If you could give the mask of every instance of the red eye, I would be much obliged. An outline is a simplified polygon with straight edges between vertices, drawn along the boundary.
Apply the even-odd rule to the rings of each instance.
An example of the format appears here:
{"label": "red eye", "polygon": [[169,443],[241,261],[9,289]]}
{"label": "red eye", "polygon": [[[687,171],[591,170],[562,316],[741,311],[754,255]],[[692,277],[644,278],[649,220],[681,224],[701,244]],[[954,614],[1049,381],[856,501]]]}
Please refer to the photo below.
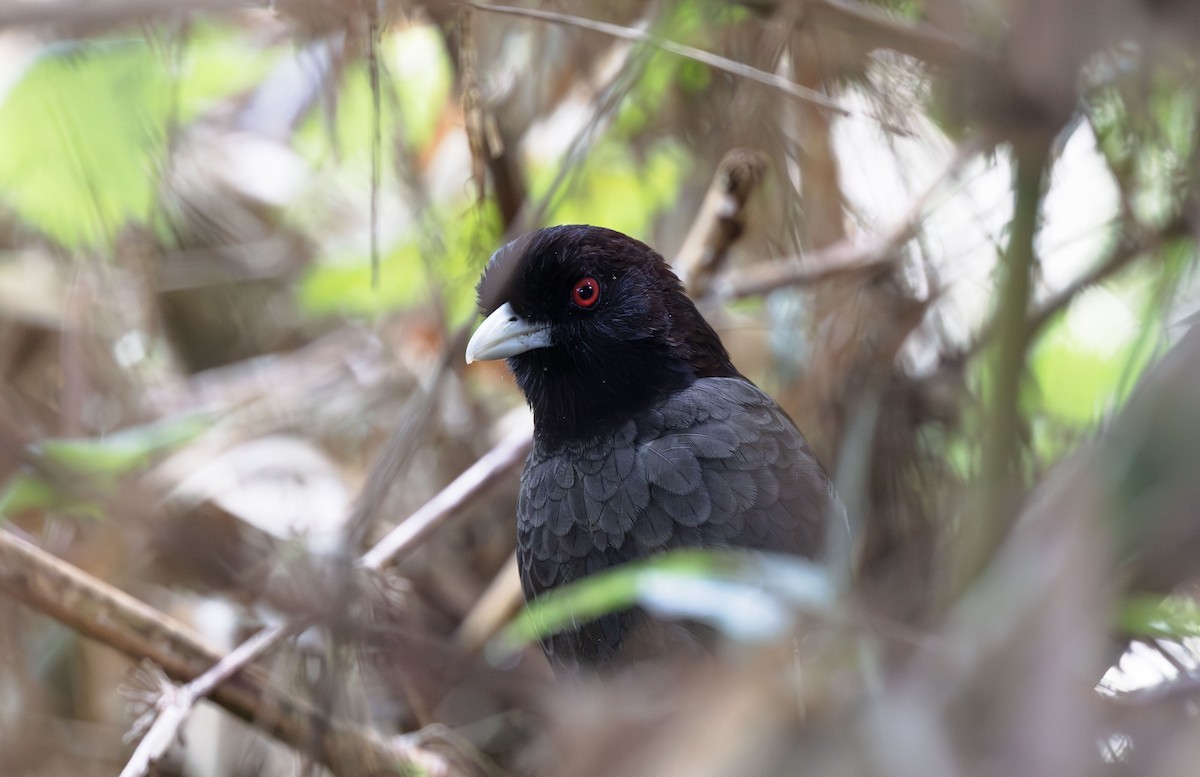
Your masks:
{"label": "red eye", "polygon": [[587,309],[592,307],[598,302],[600,295],[600,284],[595,278],[587,276],[578,280],[574,285],[571,296],[572,302],[579,307]]}

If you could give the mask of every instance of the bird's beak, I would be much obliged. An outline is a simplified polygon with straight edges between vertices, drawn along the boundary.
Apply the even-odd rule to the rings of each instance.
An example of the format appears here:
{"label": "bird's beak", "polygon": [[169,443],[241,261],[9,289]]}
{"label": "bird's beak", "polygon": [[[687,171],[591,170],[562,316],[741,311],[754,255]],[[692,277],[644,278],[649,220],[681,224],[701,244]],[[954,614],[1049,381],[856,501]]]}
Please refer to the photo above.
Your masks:
{"label": "bird's beak", "polygon": [[466,348],[466,362],[470,364],[475,361],[502,359],[551,345],[550,325],[530,322],[516,314],[509,303],[505,303],[488,316],[471,337]]}

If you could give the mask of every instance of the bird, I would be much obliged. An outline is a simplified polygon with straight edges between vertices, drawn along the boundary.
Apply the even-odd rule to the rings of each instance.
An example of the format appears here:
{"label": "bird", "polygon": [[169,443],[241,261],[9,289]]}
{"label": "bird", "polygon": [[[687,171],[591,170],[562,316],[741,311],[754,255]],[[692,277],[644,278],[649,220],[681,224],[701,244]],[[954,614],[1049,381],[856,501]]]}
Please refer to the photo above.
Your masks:
{"label": "bird", "polygon": [[[522,473],[517,502],[517,559],[526,601],[585,577],[677,548],[739,548],[817,558],[822,551],[825,521],[838,504],[831,480],[793,421],[770,397],[737,370],[716,331],[704,318],[662,256],[643,242],[611,229],[588,225],[560,225],[530,232],[500,247],[488,261],[476,289],[483,320],[466,346],[466,362],[504,359],[533,412],[534,440]],[[650,618],[636,608],[606,615],[542,639],[543,647],[554,668],[569,671],[621,665]]]}

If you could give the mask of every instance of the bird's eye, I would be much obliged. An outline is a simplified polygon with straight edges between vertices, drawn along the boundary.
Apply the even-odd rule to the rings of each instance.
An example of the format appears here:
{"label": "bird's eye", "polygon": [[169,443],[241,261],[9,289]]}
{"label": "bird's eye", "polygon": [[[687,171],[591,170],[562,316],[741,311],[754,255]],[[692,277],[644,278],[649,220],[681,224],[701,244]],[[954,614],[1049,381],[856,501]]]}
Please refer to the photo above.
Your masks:
{"label": "bird's eye", "polygon": [[571,298],[572,302],[577,306],[585,309],[593,307],[598,301],[600,297],[600,284],[594,277],[586,276],[576,281],[572,289]]}

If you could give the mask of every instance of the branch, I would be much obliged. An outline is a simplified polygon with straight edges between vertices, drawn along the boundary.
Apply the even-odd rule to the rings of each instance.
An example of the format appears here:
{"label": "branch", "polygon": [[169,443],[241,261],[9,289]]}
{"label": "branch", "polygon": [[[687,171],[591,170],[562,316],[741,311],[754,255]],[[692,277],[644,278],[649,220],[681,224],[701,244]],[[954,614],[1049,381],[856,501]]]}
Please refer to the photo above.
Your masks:
{"label": "branch", "polygon": [[[360,566],[371,571],[378,571],[425,538],[433,529],[458,512],[497,479],[522,461],[532,442],[530,428],[523,426],[511,433],[428,502],[395,528],[358,561]],[[169,686],[163,689],[156,702],[157,715],[120,777],[138,777],[147,773],[151,763],[161,757],[174,740],[177,730],[198,700],[214,692],[237,672],[281,641],[303,629],[303,623],[289,623],[262,629],[201,675],[182,687]],[[405,457],[399,446],[389,443],[389,450],[384,453],[373,472],[393,475]],[[375,502],[369,495],[381,487],[381,479],[373,476],[361,499],[355,513],[369,514]],[[442,761],[425,761],[423,751],[413,751],[409,757],[421,760],[426,769],[440,773],[446,770]],[[393,437],[393,441],[410,439],[414,436],[404,427],[419,422],[417,413],[408,413],[409,424],[402,426]]]}
{"label": "branch", "polygon": [[488,452],[420,508],[398,525],[359,559],[359,565],[367,569],[377,571],[394,562],[428,535],[435,528],[464,507],[501,476],[522,462],[532,443],[531,431],[526,425],[510,433]]}
{"label": "branch", "polygon": [[[1030,312],[1025,325],[1025,334],[1028,346],[1051,319],[1071,304],[1079,294],[1119,273],[1138,258],[1160,249],[1169,241],[1192,234],[1191,222],[1185,215],[1179,215],[1158,229],[1150,231],[1136,225],[1124,225],[1119,229],[1123,236],[1110,255]],[[977,355],[995,339],[998,330],[994,322],[990,322],[974,340],[955,356],[947,358],[959,362]]]}
{"label": "branch", "polygon": [[300,625],[282,624],[261,631],[225,656],[215,665],[195,679],[183,686],[176,686],[163,677],[153,698],[153,720],[119,777],[140,777],[149,773],[152,764],[164,756],[174,741],[178,730],[195,704],[202,698],[213,693],[215,689],[283,639],[302,630]]}
{"label": "branch", "polygon": [[890,229],[862,243],[848,238],[800,256],[776,262],[760,264],[731,275],[718,285],[718,296],[727,301],[765,294],[781,288],[813,285],[849,275],[865,274],[889,268],[897,262],[899,249],[918,234],[930,199],[945,181],[955,176],[968,161],[984,151],[988,144],[981,138],[973,138],[960,145],[945,167],[913,201],[907,213]]}
{"label": "branch", "polygon": [[892,17],[864,4],[847,0],[812,0],[807,7],[817,20],[825,21],[851,35],[855,40],[877,48],[887,48],[937,66],[959,66],[982,60],[977,44],[962,40],[928,25],[911,23]]}
{"label": "branch", "polygon": [[727,153],[720,162],[700,209],[673,263],[690,296],[695,300],[708,294],[712,277],[722,269],[732,245],[744,231],[746,203],[763,178],[768,163],[761,153],[750,149],[736,148]]}
{"label": "branch", "polygon": [[1027,336],[1031,341],[1051,318],[1067,306],[1082,292],[1114,275],[1122,270],[1138,257],[1157,250],[1171,240],[1189,235],[1191,231],[1190,221],[1182,216],[1178,216],[1162,227],[1147,234],[1144,230],[1136,230],[1133,237],[1125,235],[1110,256],[1069,284],[1031,313],[1026,325]]}
{"label": "branch", "polygon": [[1013,191],[1013,213],[1008,244],[1000,270],[997,303],[992,323],[998,335],[989,371],[990,399],[985,405],[981,467],[982,482],[976,520],[971,522],[956,577],[957,585],[965,585],[973,581],[989,561],[1005,537],[1017,515],[1016,501],[1021,485],[1019,467],[1021,446],[1019,392],[1025,373],[1026,355],[1029,343],[1027,314],[1037,259],[1034,246],[1042,200],[1051,162],[1049,141],[1024,148],[1016,146],[1016,167]]}
{"label": "branch", "polygon": [[[285,624],[264,628],[236,648],[213,667],[182,688],[165,688],[156,703],[157,716],[122,773],[122,777],[139,777],[147,772],[152,762],[163,755],[196,702],[216,689],[233,674],[286,638],[303,629],[300,620]],[[369,530],[392,485],[414,454],[423,429],[430,416],[441,381],[446,373],[451,355],[459,353],[466,334],[465,328],[450,340],[430,386],[407,405],[399,423],[371,468],[369,475],[346,521],[344,533],[345,547],[357,547],[361,536]],[[353,595],[347,573],[338,580],[344,589],[339,593],[347,597]]]}
{"label": "branch", "polygon": [[[59,622],[136,660],[149,660],[162,667],[168,676],[188,683],[222,661],[222,655],[186,626],[133,597],[0,528],[0,590]],[[332,720],[310,705],[275,689],[265,673],[248,666],[210,689],[213,701],[302,753],[316,746],[318,759],[337,775],[400,774],[421,769],[444,774],[447,768],[442,757],[415,747],[404,751],[386,742],[369,730]]]}
{"label": "branch", "polygon": [[524,602],[516,554],[510,554],[508,561],[495,576],[487,588],[460,623],[455,633],[454,642],[470,654],[479,651],[521,607]]}
{"label": "branch", "polygon": [[641,30],[573,15],[540,9],[493,5],[479,2],[468,2],[469,6],[484,12],[515,16],[598,32],[622,39],[654,46],[664,51],[696,61],[723,72],[757,82],[838,115],[849,116],[855,114],[821,92],[805,87],[779,75],[697,48],[659,37]]}
{"label": "branch", "polygon": [[85,3],[74,0],[51,0],[40,2],[6,3],[0,10],[0,29],[8,27],[51,27],[70,30],[76,34],[95,33],[114,26],[142,23],[161,17],[200,12],[225,12],[251,8],[262,8],[267,4],[258,0],[189,0],[182,2],[175,0],[121,0],[99,3]]}

